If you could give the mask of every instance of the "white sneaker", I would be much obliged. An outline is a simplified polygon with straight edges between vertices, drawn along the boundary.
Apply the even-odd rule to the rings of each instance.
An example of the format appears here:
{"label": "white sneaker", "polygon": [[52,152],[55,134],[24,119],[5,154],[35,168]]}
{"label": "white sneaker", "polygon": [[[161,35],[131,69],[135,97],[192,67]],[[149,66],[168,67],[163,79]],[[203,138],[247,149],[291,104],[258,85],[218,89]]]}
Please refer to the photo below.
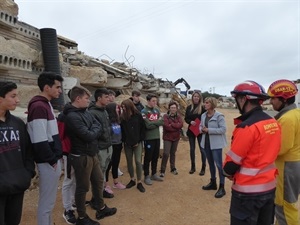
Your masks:
{"label": "white sneaker", "polygon": [[123,174],[123,173],[118,167],[118,176],[122,176]]}
{"label": "white sneaker", "polygon": [[152,185],[152,180],[151,180],[149,175],[147,175],[146,177],[145,175],[144,183],[147,185]]}
{"label": "white sneaker", "polygon": [[151,180],[158,181],[163,181],[164,179],[156,174],[155,174],[151,176]]}

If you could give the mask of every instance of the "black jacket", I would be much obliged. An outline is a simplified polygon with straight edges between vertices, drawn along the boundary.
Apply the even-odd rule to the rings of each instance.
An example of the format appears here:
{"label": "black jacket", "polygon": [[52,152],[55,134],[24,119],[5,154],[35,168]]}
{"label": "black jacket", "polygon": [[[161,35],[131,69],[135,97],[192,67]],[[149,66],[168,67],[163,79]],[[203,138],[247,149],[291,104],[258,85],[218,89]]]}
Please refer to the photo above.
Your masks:
{"label": "black jacket", "polygon": [[[186,110],[185,114],[185,118],[184,119],[187,124],[188,124],[188,129],[190,126],[191,121],[194,121],[197,117],[200,121],[201,119],[201,115],[206,111],[204,107],[202,105],[202,110],[201,114],[194,114],[191,110],[192,105],[189,105]],[[190,130],[189,128],[186,133],[188,137],[195,136]],[[196,108],[196,105],[195,106]]]}
{"label": "black jacket", "polygon": [[112,137],[112,131],[110,122],[108,114],[105,107],[101,107],[97,106],[94,102],[89,106],[89,110],[91,113],[100,124],[101,124],[102,130],[101,134],[98,139],[98,149],[101,150],[105,150],[112,146],[111,135]]}
{"label": "black jacket", "polygon": [[0,120],[0,195],[7,195],[21,193],[25,191],[29,187],[31,182],[31,178],[35,176],[35,167],[32,154],[32,147],[25,123],[19,118],[12,115],[7,110],[6,117],[6,121],[4,122]]}
{"label": "black jacket", "polygon": [[138,114],[134,114],[128,121],[124,120],[121,121],[122,139],[122,140],[125,144],[129,146],[133,146],[140,142],[144,140],[145,136],[145,129],[146,131],[145,124],[143,118],[139,112]]}
{"label": "black jacket", "polygon": [[[141,102],[135,103],[133,102],[135,106],[138,110],[139,112],[143,111],[141,110],[145,108],[144,107],[142,103]],[[128,98],[133,101],[133,98],[132,97]]]}
{"label": "black jacket", "polygon": [[72,104],[67,104],[64,109],[63,113],[66,115],[65,119],[66,131],[70,139],[71,143],[71,154],[80,155],[86,155],[93,156],[98,153],[98,145],[97,140],[100,135],[102,130],[100,125],[90,112],[87,111],[86,108],[82,109],[83,108],[77,108],[71,105]]}

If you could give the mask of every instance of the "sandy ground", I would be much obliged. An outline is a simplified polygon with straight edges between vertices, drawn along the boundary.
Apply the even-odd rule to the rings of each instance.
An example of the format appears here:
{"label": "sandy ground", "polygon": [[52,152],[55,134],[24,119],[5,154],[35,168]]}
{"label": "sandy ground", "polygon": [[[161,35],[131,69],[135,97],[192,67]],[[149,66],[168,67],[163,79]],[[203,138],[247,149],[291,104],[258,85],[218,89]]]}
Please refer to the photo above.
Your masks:
{"label": "sandy ground", "polygon": [[[117,207],[117,214],[99,221],[103,225],[114,225],[118,224],[127,225],[174,225],[189,225],[193,224],[206,225],[212,225],[229,224],[229,209],[231,192],[230,190],[231,182],[227,179],[225,185],[227,194],[221,200],[214,197],[215,191],[204,191],[201,187],[209,182],[210,177],[208,169],[204,177],[198,175],[201,165],[200,154],[199,149],[196,150],[197,172],[191,175],[188,172],[190,168],[189,149],[188,141],[184,140],[180,140],[176,156],[176,166],[179,172],[179,175],[174,175],[167,171],[164,182],[156,182],[151,186],[143,185],[146,189],[146,193],[141,193],[134,187],[130,189],[120,190],[114,190],[115,197],[112,199],[105,199],[106,204],[111,207]],[[38,189],[27,191],[24,201],[24,207],[21,225],[32,225],[36,224],[36,214],[38,194]],[[233,118],[238,115],[237,110],[231,109],[217,109],[225,114],[227,129],[227,134],[228,146],[224,150],[224,154],[228,149],[233,127]],[[66,223],[62,216],[63,211],[61,195],[61,185],[58,189],[57,200],[53,215],[55,225],[62,225]],[[120,181],[126,185],[129,181],[129,177],[127,172],[125,156],[123,152],[121,158],[120,168],[125,174],[120,177]],[[95,211],[88,206],[87,212],[91,218],[95,219]],[[160,169],[161,158],[158,163]],[[110,178],[110,182],[112,186],[112,178]],[[90,199],[90,192],[87,199]]]}

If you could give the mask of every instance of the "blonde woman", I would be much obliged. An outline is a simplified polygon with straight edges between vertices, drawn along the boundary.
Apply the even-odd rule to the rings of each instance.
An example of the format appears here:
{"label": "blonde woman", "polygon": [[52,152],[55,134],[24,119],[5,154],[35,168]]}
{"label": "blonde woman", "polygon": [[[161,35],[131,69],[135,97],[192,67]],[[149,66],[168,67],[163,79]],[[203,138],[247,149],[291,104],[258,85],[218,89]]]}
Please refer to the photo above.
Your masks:
{"label": "blonde woman", "polygon": [[224,188],[225,178],[222,171],[222,150],[227,144],[225,133],[226,133],[226,126],[225,119],[223,114],[215,110],[217,106],[217,99],[213,97],[207,97],[204,102],[204,106],[206,111],[201,117],[200,130],[203,134],[201,142],[201,146],[205,151],[209,165],[210,171],[211,179],[210,183],[202,187],[203,190],[217,190],[216,177],[216,166],[218,170],[220,183],[219,189],[216,193],[214,197],[219,198],[223,197],[226,193]]}
{"label": "blonde woman", "polygon": [[190,150],[191,169],[190,169],[189,173],[192,174],[196,171],[195,158],[195,150],[196,146],[195,144],[196,140],[197,140],[201,155],[202,166],[199,175],[202,176],[205,174],[206,162],[206,157],[205,153],[203,149],[201,149],[200,144],[202,135],[199,132],[195,134],[193,131],[199,127],[199,123],[201,119],[201,115],[205,112],[203,105],[201,92],[195,91],[192,95],[192,103],[187,107],[184,120],[189,126],[188,125],[187,135],[189,140]]}

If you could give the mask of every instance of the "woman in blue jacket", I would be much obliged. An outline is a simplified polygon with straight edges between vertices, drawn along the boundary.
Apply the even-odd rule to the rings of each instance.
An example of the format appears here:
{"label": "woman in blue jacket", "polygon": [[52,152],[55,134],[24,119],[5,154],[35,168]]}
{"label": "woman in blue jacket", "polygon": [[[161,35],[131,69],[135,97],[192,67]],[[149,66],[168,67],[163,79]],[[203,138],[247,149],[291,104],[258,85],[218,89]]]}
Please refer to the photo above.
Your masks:
{"label": "woman in blue jacket", "polygon": [[211,180],[209,184],[202,187],[203,190],[217,190],[216,177],[216,166],[219,174],[220,184],[219,189],[216,193],[214,197],[219,198],[223,197],[226,193],[224,188],[225,178],[222,172],[222,150],[227,144],[225,133],[226,133],[226,126],[225,119],[223,114],[215,110],[217,106],[217,99],[213,97],[207,97],[204,102],[204,106],[206,111],[201,117],[200,131],[202,134],[201,147],[205,150],[210,169]]}

